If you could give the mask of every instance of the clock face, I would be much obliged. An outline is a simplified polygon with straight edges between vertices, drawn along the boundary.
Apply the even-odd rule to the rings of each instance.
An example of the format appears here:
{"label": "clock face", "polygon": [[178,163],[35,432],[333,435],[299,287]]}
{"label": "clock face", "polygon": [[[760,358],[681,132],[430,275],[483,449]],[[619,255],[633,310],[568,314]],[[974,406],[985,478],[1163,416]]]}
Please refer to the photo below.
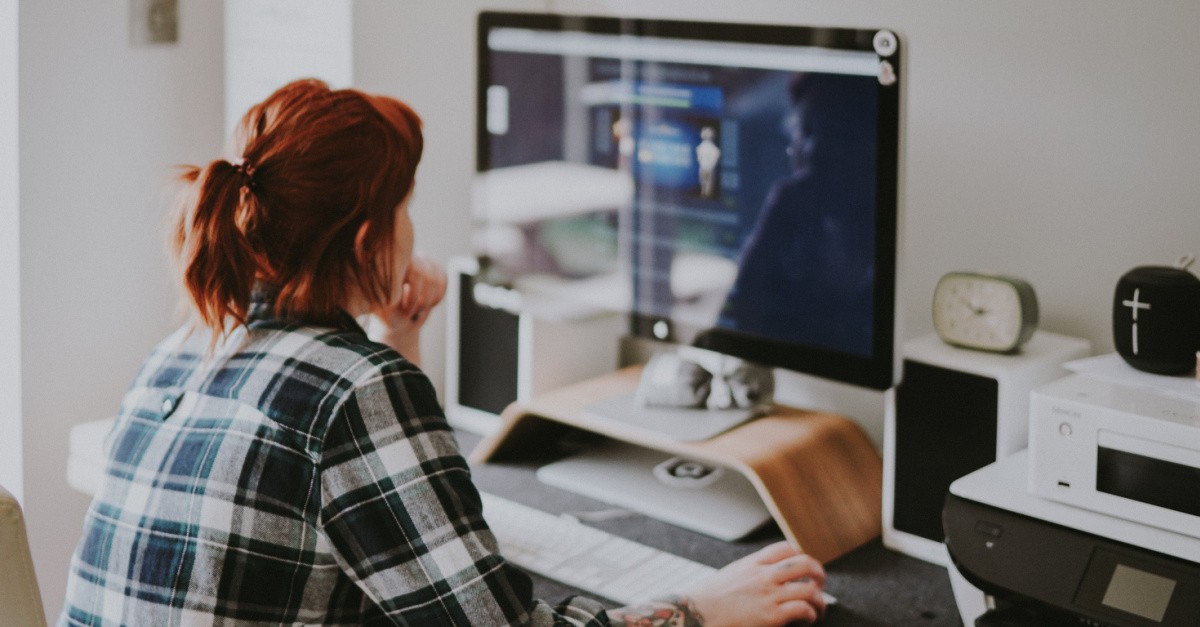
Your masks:
{"label": "clock face", "polygon": [[1031,335],[1036,323],[1036,298],[1029,284],[1015,278],[967,273],[949,273],[940,280],[935,290],[933,306],[933,320],[935,329],[944,341],[958,346],[1000,352],[1014,351]]}

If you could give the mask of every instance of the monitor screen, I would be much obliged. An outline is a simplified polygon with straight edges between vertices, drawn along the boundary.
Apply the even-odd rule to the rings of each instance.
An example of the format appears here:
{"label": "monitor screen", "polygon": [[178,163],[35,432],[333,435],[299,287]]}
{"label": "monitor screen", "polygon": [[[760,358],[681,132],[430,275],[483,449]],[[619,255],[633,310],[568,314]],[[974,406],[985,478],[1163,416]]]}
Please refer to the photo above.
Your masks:
{"label": "monitor screen", "polygon": [[895,305],[901,69],[898,39],[891,31],[484,12],[479,23],[476,213],[480,226],[475,248],[507,272],[532,284],[552,284],[579,298],[629,310],[635,335],[704,347],[764,364],[878,389],[890,388],[896,375]]}

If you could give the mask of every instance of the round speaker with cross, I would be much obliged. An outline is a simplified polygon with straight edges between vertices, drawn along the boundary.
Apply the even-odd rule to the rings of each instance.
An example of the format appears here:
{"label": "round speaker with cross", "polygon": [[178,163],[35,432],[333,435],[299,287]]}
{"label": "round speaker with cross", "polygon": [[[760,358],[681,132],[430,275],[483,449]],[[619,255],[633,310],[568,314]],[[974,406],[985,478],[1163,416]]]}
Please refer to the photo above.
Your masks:
{"label": "round speaker with cross", "polygon": [[1167,375],[1183,375],[1192,371],[1196,364],[1196,354],[1200,347],[1200,279],[1187,270],[1194,258],[1186,255],[1176,266],[1139,266],[1124,274],[1117,283],[1113,303],[1113,332],[1116,351],[1134,368],[1148,372]]}

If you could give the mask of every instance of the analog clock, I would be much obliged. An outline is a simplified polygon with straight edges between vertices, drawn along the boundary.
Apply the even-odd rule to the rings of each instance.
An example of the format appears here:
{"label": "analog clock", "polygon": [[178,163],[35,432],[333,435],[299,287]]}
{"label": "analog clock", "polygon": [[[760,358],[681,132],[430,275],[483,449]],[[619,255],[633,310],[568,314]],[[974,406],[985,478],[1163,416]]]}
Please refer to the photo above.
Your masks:
{"label": "analog clock", "polygon": [[1012,277],[970,272],[950,272],[940,279],[934,292],[933,305],[933,325],[941,339],[950,344],[967,348],[1004,353],[1017,351],[1032,335],[1037,325],[1038,309],[1036,295],[1031,285],[1023,280]]}

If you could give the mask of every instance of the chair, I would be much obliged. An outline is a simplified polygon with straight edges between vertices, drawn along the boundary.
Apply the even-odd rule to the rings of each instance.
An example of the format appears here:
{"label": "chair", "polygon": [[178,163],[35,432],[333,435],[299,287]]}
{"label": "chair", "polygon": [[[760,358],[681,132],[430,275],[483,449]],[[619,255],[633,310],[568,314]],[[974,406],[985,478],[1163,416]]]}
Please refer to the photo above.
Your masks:
{"label": "chair", "polygon": [[0,486],[0,625],[16,627],[42,627],[46,626],[44,609],[37,582],[30,552],[25,524],[20,506],[11,493]]}

